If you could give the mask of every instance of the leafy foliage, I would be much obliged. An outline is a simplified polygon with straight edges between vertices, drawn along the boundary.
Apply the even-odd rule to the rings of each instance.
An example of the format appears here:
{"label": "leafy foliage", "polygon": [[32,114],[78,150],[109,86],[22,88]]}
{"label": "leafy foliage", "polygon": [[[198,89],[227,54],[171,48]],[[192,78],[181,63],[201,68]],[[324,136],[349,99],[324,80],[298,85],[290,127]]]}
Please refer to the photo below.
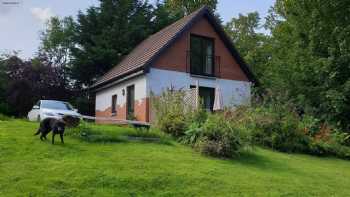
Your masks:
{"label": "leafy foliage", "polygon": [[254,72],[257,76],[260,76],[263,70],[263,64],[265,64],[269,55],[268,52],[270,52],[266,49],[267,45],[268,38],[265,34],[257,32],[261,29],[260,18],[258,12],[253,12],[246,15],[239,14],[238,18],[232,18],[224,27],[227,33],[231,38],[240,53],[243,57],[245,61],[246,61],[251,65]]}
{"label": "leafy foliage", "polygon": [[71,49],[75,46],[74,40],[76,25],[72,17],[67,17],[60,19],[57,17],[52,17],[48,22],[45,30],[41,34],[41,44],[39,48],[39,56],[45,56],[49,62],[54,65],[59,67],[63,67],[67,70],[71,59]]}
{"label": "leafy foliage", "polygon": [[91,85],[94,81],[98,77],[105,73],[114,66],[140,42],[148,36],[152,31],[153,26],[151,22],[152,15],[151,6],[146,2],[138,0],[122,0],[118,1],[108,0],[102,0],[99,7],[91,7],[87,9],[86,13],[80,12],[77,17],[75,44],[78,46],[71,51],[74,58],[72,64],[72,72],[73,78],[77,79],[81,84]]}
{"label": "leafy foliage", "polygon": [[247,148],[247,145],[250,144],[247,137],[247,131],[238,127],[230,121],[228,121],[224,114],[213,114],[208,117],[202,128],[202,133],[197,141],[195,146],[203,153],[210,155],[224,157],[234,157],[239,155],[243,148]]}
{"label": "leafy foliage", "polygon": [[184,92],[172,90],[168,90],[163,92],[162,95],[158,96],[153,95],[151,102],[155,117],[155,125],[159,130],[177,137],[183,136],[186,129],[187,129],[186,110],[188,106],[183,102]]}
{"label": "leafy foliage", "polygon": [[[312,1],[304,0],[277,0],[275,6],[271,8],[265,24],[261,25],[258,13],[251,13],[245,16],[241,15],[237,18],[232,19],[226,26],[227,32],[246,61],[251,65],[261,84],[260,90],[272,92],[276,94],[286,94],[290,101],[296,105],[300,111],[317,117],[320,121],[329,122],[345,131],[349,131],[350,101],[349,87],[350,71],[348,66],[350,61],[350,42],[349,38],[350,28],[350,19],[342,16],[347,15],[350,4],[344,1],[331,0],[326,2],[319,0]],[[270,34],[261,34],[261,27],[265,27]]]}
{"label": "leafy foliage", "polygon": [[217,5],[218,1],[216,0],[166,0],[165,3],[173,12],[177,12],[182,14],[183,15],[187,15],[195,11],[201,7],[205,5],[212,9],[212,10],[216,10]]}
{"label": "leafy foliage", "polygon": [[68,100],[70,94],[70,90],[66,88],[64,79],[60,68],[52,66],[44,59],[37,58],[29,60],[23,60],[16,56],[12,55],[2,61],[3,68],[8,81],[4,84],[5,94],[3,103],[0,102],[2,112],[7,114],[21,116],[26,115],[33,105],[36,102],[40,99],[57,99]]}
{"label": "leafy foliage", "polygon": [[204,154],[221,157],[233,157],[238,156],[241,151],[251,145],[249,134],[236,123],[233,118],[229,120],[223,113],[214,114],[210,114],[203,108],[196,109],[188,105],[183,101],[184,95],[184,91],[175,91],[171,89],[163,92],[161,96],[153,96],[152,101],[152,106],[156,120],[155,120],[154,124],[156,128],[177,138],[182,142],[191,146],[198,150]]}

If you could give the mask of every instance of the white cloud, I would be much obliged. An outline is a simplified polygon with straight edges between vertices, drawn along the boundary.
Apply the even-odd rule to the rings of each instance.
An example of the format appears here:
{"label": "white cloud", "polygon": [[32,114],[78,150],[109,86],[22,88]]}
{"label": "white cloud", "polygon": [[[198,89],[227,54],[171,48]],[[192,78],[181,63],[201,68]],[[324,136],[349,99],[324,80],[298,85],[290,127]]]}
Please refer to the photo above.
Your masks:
{"label": "white cloud", "polygon": [[54,16],[54,15],[51,9],[49,8],[45,8],[33,7],[35,8],[31,8],[30,10],[33,16],[41,22],[44,23],[48,20],[53,16]]}

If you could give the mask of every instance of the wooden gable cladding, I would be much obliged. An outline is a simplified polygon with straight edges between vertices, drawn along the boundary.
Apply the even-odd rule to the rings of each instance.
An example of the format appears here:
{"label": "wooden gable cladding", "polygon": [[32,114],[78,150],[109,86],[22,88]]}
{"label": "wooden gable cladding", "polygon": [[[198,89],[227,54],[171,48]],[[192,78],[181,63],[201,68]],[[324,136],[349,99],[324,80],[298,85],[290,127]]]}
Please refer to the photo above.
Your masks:
{"label": "wooden gable cladding", "polygon": [[190,36],[191,34],[203,36],[215,39],[214,40],[214,44],[215,54],[219,58],[220,70],[219,78],[235,80],[244,81],[250,81],[246,75],[241,68],[226,46],[224,42],[205,16],[194,23],[193,26],[182,35],[166,50],[156,59],[152,66],[155,68],[184,72],[188,71],[188,54],[187,54],[190,49]]}

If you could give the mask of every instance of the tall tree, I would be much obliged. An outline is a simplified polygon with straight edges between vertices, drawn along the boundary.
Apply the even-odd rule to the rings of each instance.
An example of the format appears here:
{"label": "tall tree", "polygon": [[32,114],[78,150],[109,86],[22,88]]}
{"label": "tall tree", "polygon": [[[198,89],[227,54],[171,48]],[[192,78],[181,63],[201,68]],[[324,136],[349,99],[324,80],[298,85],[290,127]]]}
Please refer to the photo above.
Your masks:
{"label": "tall tree", "polygon": [[350,71],[349,67],[350,59],[350,18],[345,16],[349,15],[350,4],[346,1],[342,1],[332,0],[328,1],[316,0],[312,1],[304,0],[277,0],[268,20],[267,26],[271,28],[273,40],[273,52],[270,69],[276,80],[272,79],[276,83],[272,84],[274,89],[284,89],[289,91],[290,97],[310,111],[325,120],[331,121],[349,131],[350,120],[346,117],[350,117]]}
{"label": "tall tree", "polygon": [[153,28],[153,32],[157,32],[161,29],[178,20],[183,16],[183,13],[174,11],[170,6],[165,3],[163,3],[158,0],[157,1],[155,7],[153,11],[154,18],[152,21],[154,27]]}
{"label": "tall tree", "polygon": [[152,6],[147,1],[137,0],[101,0],[99,7],[91,7],[84,13],[79,11],[77,22],[77,29],[75,39],[76,47],[72,49],[73,58],[72,65],[72,76],[80,83],[86,85],[90,85],[100,76],[107,72],[110,68],[116,64],[126,55],[139,43],[149,35],[152,31],[153,26],[152,21],[153,16],[152,11]]}
{"label": "tall tree", "polygon": [[6,68],[5,63],[6,55],[0,55],[0,113],[7,114],[8,116],[10,112],[9,108],[10,109],[7,102],[6,101],[6,95],[5,93],[8,82],[8,78],[6,72]]}
{"label": "tall tree", "polygon": [[[240,53],[247,62],[252,68],[254,73],[259,76],[263,76],[264,68],[268,62],[270,54],[269,45],[268,46],[269,37],[263,33],[259,33],[262,27],[260,23],[260,18],[258,12],[253,12],[246,15],[241,14],[236,18],[232,18],[224,27],[226,32],[231,38],[235,46]],[[263,79],[259,79],[263,81]]]}
{"label": "tall tree", "polygon": [[47,60],[35,58],[30,60],[23,60],[15,55],[11,55],[2,62],[5,68],[7,80],[5,91],[6,102],[10,105],[14,113],[11,115],[23,116],[27,113],[35,102],[40,99],[59,99],[68,100],[71,94],[69,92],[65,87],[64,80],[58,71],[58,67],[54,67],[47,63]]}
{"label": "tall tree", "polygon": [[60,19],[57,17],[52,17],[48,22],[45,30],[41,34],[41,44],[39,48],[39,55],[45,56],[53,65],[61,67],[67,67],[70,61],[71,57],[71,48],[73,48],[75,43],[73,39],[75,34],[75,25],[74,21],[72,17],[67,17]]}
{"label": "tall tree", "polygon": [[168,5],[172,10],[176,12],[180,12],[183,15],[187,15],[192,12],[196,10],[205,5],[212,9],[214,12],[216,9],[218,1],[216,0],[165,0],[166,5]]}

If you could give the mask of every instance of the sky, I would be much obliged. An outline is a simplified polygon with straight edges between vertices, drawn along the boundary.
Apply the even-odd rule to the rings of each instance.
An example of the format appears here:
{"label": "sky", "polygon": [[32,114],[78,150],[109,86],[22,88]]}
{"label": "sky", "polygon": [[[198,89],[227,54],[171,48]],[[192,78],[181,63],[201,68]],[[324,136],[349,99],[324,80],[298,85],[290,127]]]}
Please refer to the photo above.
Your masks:
{"label": "sky", "polygon": [[[66,16],[76,16],[79,10],[83,11],[92,6],[98,6],[99,2],[98,0],[0,0],[0,53],[9,52],[16,50],[22,58],[29,58],[35,55],[40,43],[40,32],[44,30],[46,21],[52,16],[57,16],[62,18]],[[229,22],[231,18],[236,17],[241,13],[244,14],[255,11],[258,11],[261,17],[264,18],[267,14],[269,8],[274,4],[275,0],[218,0],[218,4],[217,11],[222,18],[224,23]],[[155,0],[150,0],[150,2],[155,2]]]}

